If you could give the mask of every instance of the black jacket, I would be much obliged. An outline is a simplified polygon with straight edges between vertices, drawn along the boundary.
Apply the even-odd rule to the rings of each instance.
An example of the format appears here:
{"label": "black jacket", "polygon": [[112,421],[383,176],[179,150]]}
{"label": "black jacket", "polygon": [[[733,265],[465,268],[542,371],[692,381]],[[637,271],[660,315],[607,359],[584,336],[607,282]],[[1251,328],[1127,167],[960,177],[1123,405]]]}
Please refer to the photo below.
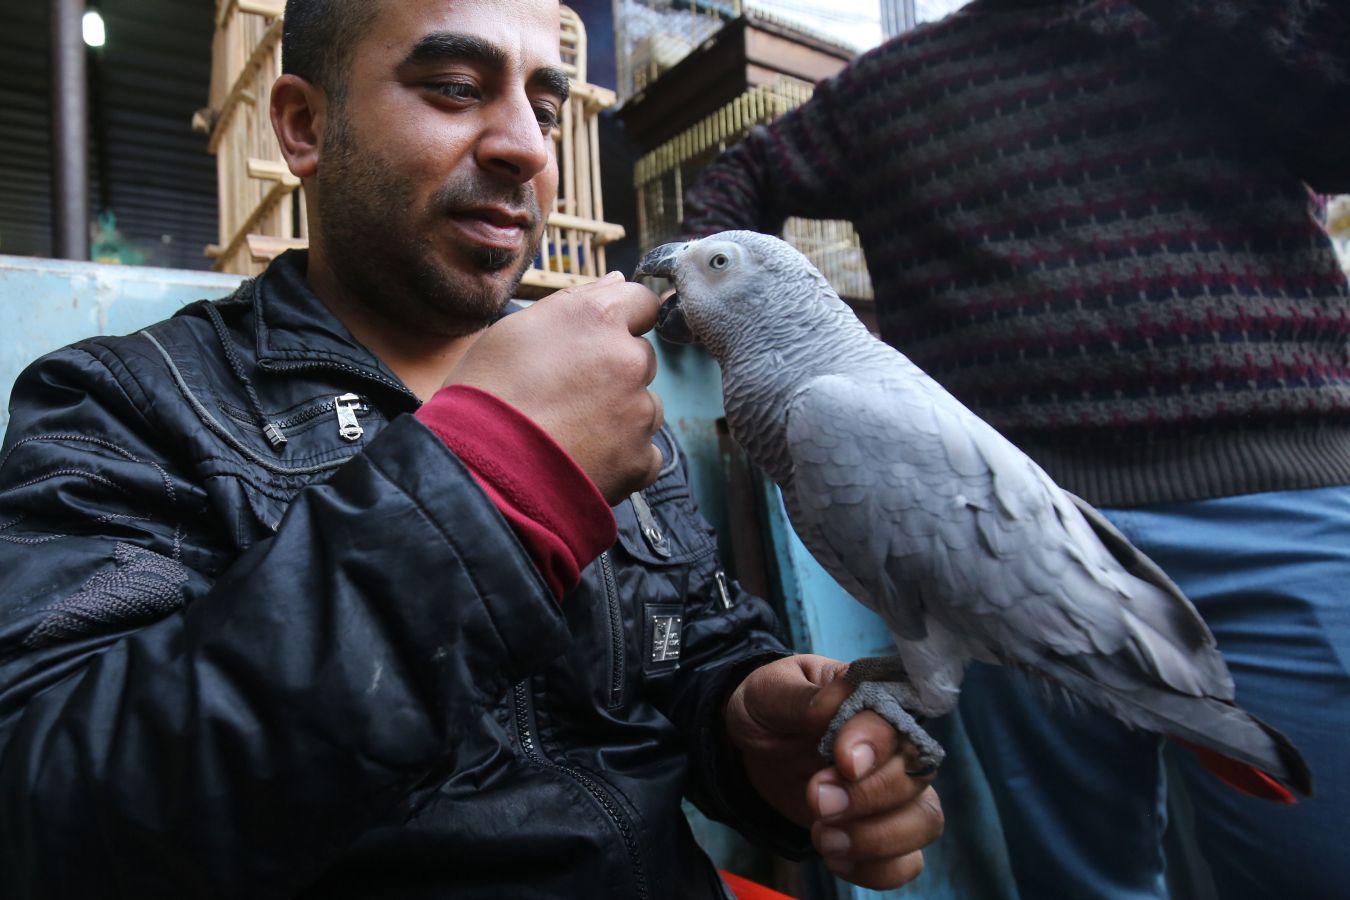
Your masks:
{"label": "black jacket", "polygon": [[[442,442],[411,415],[418,402],[390,371],[352,339],[305,285],[303,254],[289,254],[225,301],[195,304],[134,336],[89,340],[39,359],[16,384],[0,464],[0,897],[34,897],[721,897],[720,883],[680,814],[681,796],[784,853],[804,847],[804,837],[754,796],[718,734],[721,701],[750,668],[782,653],[767,606],[724,581],[711,532],[696,510],[674,442],[661,438],[669,465],[639,505],[618,506],[619,542],[589,567],[560,610],[498,511]],[[342,437],[334,398],[351,393],[361,435]],[[286,442],[275,448],[262,426],[277,423]]]}

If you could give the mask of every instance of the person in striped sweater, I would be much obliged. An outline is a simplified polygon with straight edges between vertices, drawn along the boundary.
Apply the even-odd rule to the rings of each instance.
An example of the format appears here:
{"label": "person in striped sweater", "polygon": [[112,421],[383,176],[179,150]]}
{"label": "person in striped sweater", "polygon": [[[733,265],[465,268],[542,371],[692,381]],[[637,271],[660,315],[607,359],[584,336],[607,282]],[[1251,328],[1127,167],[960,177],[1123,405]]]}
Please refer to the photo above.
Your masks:
{"label": "person in striped sweater", "polygon": [[[1289,810],[1241,797],[1175,759],[1196,813],[1196,835],[1220,897],[1344,897],[1350,862],[1343,850],[1350,781],[1350,293],[1318,214],[1316,193],[1350,192],[1350,7],[1334,0],[976,0],[949,17],[893,39],[820,84],[811,101],[724,153],[687,192],[684,232],[692,237],[738,227],[778,233],[786,216],[851,219],[859,232],[875,289],[879,332],[1037,460],[1060,484],[1098,506],[1180,583],[1208,620],[1236,678],[1239,702],[1287,732],[1307,756],[1316,780],[1316,798]],[[1164,765],[1158,744],[1089,712],[1047,705],[1019,676],[979,667],[968,675],[961,712],[993,787],[1022,898],[1168,897],[1162,837],[1167,824]]]}

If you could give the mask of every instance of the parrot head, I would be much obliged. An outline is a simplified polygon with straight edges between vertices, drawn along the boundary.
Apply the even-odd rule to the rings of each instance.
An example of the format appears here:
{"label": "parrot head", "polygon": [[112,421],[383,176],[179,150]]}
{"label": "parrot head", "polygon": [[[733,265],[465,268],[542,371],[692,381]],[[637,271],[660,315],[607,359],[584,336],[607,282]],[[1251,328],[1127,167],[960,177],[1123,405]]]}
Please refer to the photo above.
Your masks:
{"label": "parrot head", "polygon": [[678,343],[698,343],[717,356],[732,339],[754,334],[775,320],[809,317],[820,296],[835,296],[825,279],[803,255],[780,238],[749,231],[727,231],[694,241],[664,244],[650,251],[640,260],[633,277],[656,276],[672,280],[676,291],[663,303],[656,328],[661,338]]}

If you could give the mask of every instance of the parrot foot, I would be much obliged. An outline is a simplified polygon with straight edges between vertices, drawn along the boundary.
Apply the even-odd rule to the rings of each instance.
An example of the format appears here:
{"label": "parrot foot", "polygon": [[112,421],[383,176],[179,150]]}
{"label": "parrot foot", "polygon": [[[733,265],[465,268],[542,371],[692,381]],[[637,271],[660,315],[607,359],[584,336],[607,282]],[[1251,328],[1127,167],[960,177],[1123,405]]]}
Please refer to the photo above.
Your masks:
{"label": "parrot foot", "polygon": [[908,739],[919,752],[915,767],[906,771],[911,777],[922,777],[932,774],[945,759],[945,751],[939,743],[924,731],[916,719],[905,709],[906,704],[914,707],[916,698],[911,687],[906,683],[863,681],[842,704],[831,721],[819,745],[819,751],[826,759],[833,759],[833,745],[842,726],[855,715],[865,709],[870,709],[892,724],[902,736]]}

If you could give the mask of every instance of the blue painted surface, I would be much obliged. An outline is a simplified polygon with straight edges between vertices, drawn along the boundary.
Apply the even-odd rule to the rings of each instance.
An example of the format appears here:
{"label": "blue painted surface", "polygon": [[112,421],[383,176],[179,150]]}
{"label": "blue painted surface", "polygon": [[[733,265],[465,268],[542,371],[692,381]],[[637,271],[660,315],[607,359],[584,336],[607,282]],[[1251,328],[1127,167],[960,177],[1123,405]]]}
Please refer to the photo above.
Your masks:
{"label": "blue painted surface", "polygon": [[[928,726],[950,753],[937,782],[947,821],[945,836],[925,852],[925,873],[902,891],[874,892],[840,881],[834,885],[840,900],[1018,900],[1001,830],[986,782],[957,714]],[[781,583],[789,633],[795,649],[847,660],[893,652],[893,641],[881,620],[846,593],[810,555],[789,524],[777,488],[765,480],[766,527]],[[655,341],[660,369],[653,387],[663,398],[667,421],[680,438],[690,458],[693,489],[708,519],[725,531],[725,476],[716,434],[716,420],[724,415],[719,370],[715,362],[701,351]],[[698,839],[719,864],[738,871],[736,861],[746,853],[743,844],[720,827],[691,816]]]}
{"label": "blue painted surface", "polygon": [[[935,785],[942,802],[947,824],[944,836],[925,851],[925,869],[921,877],[900,891],[876,892],[838,881],[835,889],[842,900],[1018,900],[1001,828],[985,776],[974,755],[957,712],[938,721],[926,723],[925,728],[944,745],[948,755]],[[895,645],[880,618],[855,600],[814,560],[790,526],[778,489],[766,482],[770,529],[784,594],[791,635],[795,648],[845,660],[892,653]]]}
{"label": "blue painted surface", "polygon": [[242,277],[184,270],[113,265],[0,255],[0,433],[8,424],[8,400],[14,380],[29,363],[46,353],[92,335],[129,333],[167,317],[187,303],[200,298],[225,296],[238,285]]}

